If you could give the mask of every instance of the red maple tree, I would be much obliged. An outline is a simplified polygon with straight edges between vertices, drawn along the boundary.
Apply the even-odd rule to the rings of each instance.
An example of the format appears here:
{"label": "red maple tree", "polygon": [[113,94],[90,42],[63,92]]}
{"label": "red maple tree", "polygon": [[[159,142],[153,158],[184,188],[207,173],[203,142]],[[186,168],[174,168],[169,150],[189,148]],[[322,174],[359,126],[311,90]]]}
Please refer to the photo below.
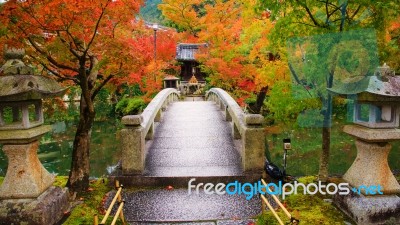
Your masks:
{"label": "red maple tree", "polygon": [[132,31],[135,15],[143,1],[131,0],[29,0],[22,1],[16,0],[9,0],[0,6],[0,19],[1,29],[4,34],[0,40],[0,44],[12,47],[21,47],[26,49],[30,60],[34,63],[46,74],[71,85],[77,85],[81,88],[80,116],[74,141],[73,147],[71,171],[67,185],[71,192],[85,191],[89,186],[89,157],[90,135],[95,116],[94,100],[99,92],[110,80],[127,76],[134,65],[131,61],[133,57],[130,51],[126,51],[126,46],[132,45]]}

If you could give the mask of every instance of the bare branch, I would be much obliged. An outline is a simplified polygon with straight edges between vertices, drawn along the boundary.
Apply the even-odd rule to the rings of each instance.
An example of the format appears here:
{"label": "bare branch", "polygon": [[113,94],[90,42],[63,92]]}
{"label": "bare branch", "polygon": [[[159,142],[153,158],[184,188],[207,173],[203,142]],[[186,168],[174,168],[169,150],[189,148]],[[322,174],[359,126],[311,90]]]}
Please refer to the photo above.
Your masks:
{"label": "bare branch", "polygon": [[91,96],[91,99],[94,100],[94,99],[103,87],[113,78],[114,78],[114,75],[110,75],[102,81],[101,84],[98,85],[94,90]]}
{"label": "bare branch", "polygon": [[328,18],[330,18],[333,14],[339,10],[341,9],[337,7],[337,8],[332,11],[328,14]]}
{"label": "bare branch", "polygon": [[100,24],[100,22],[101,22],[107,7],[110,1],[107,1],[106,5],[103,7],[100,15],[97,21],[96,20],[96,25],[94,30],[93,33],[93,34],[89,42],[86,47],[85,51],[83,52],[83,56],[85,56],[90,48],[92,43],[93,43],[96,36],[97,36],[97,32],[99,28]]}
{"label": "bare branch", "polygon": [[52,64],[56,67],[63,69],[72,70],[70,71],[80,72],[75,68],[71,67],[60,63],[58,62],[52,57],[44,50],[40,48],[36,42],[31,38],[33,37],[27,37],[27,38],[29,42],[34,48],[37,51],[41,54]]}
{"label": "bare branch", "polygon": [[296,83],[301,85],[312,98],[312,94],[309,91],[300,81],[296,72],[293,67],[291,63],[289,63],[289,68],[293,77],[296,81]]}
{"label": "bare branch", "polygon": [[328,1],[330,0],[326,0],[324,1],[320,0],[317,2],[325,3],[330,6],[336,9],[338,8],[338,6],[330,2]]}
{"label": "bare branch", "polygon": [[304,22],[296,21],[298,22],[293,22],[293,24],[300,24],[313,27],[318,27],[316,25],[310,24]]}
{"label": "bare branch", "polygon": [[42,65],[44,69],[50,72],[50,73],[60,79],[57,80],[60,81],[70,80],[76,83],[77,84],[79,84],[79,80],[73,77],[68,77],[64,76],[57,72],[45,63],[36,57],[32,55],[28,55],[36,61],[41,65]]}
{"label": "bare branch", "polygon": [[74,50],[71,44],[71,42],[66,42],[68,41],[64,39],[61,35],[60,31],[57,31],[57,35],[61,41],[63,43],[69,46],[68,47],[68,48],[71,53],[77,58],[79,59],[81,56],[75,51],[77,50]]}
{"label": "bare branch", "polygon": [[355,11],[352,16],[351,16],[348,18],[352,20],[358,13],[361,8],[361,5],[359,5],[357,9]]}
{"label": "bare branch", "polygon": [[320,25],[316,19],[315,19],[310,10],[306,4],[307,3],[303,3],[298,0],[296,0],[306,11],[309,16],[310,20],[311,19],[315,26],[320,27],[324,27]]}

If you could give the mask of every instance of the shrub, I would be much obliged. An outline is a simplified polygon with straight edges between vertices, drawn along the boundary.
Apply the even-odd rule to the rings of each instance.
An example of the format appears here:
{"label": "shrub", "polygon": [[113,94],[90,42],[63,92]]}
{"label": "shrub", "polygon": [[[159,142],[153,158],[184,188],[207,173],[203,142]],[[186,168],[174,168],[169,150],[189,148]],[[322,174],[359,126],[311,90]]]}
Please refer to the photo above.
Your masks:
{"label": "shrub", "polygon": [[121,116],[128,115],[135,115],[141,113],[147,105],[143,99],[138,97],[133,97],[135,98],[124,98],[119,101],[116,106],[116,112],[120,114]]}

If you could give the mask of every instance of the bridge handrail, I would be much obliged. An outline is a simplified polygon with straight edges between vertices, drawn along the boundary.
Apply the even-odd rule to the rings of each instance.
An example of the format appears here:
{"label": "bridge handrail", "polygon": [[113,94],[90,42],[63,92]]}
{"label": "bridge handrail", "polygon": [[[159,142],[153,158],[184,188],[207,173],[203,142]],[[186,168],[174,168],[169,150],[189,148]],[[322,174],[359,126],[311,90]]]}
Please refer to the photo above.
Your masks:
{"label": "bridge handrail", "polygon": [[251,171],[260,171],[264,164],[264,153],[265,143],[264,132],[262,125],[264,118],[261,114],[246,114],[234,99],[227,92],[220,88],[211,88],[206,94],[206,99],[214,101],[219,105],[220,109],[224,111],[226,121],[232,121],[232,134],[234,139],[237,140],[241,139],[241,145],[239,152],[241,156],[243,169],[248,172]]}
{"label": "bridge handrail", "polygon": [[172,88],[166,88],[168,89],[164,89],[157,94],[141,114],[142,118],[142,122],[141,125],[143,128],[144,134],[147,134],[154,121],[157,114],[161,108],[165,105],[165,101],[167,100],[168,96],[174,93],[177,95],[179,95],[178,91],[176,89]]}
{"label": "bridge handrail", "polygon": [[242,135],[244,131],[243,131],[246,126],[245,118],[245,114],[242,109],[238,104],[227,92],[220,88],[211,88],[206,94],[206,99],[208,99],[209,98],[211,93],[212,93],[218,96],[220,100],[224,103],[225,107],[227,107],[226,109],[229,113],[237,127],[240,134]]}
{"label": "bridge handrail", "polygon": [[154,134],[155,122],[160,122],[162,112],[167,105],[171,102],[178,100],[179,96],[179,92],[173,88],[167,88],[159,92],[140,115],[128,115],[123,117],[121,121],[125,126],[121,131],[121,150],[124,155],[121,161],[123,174],[141,173],[144,168],[144,162],[146,153],[145,142],[146,140],[153,139]]}
{"label": "bridge handrail", "polygon": [[132,124],[131,118],[139,116],[140,118],[140,124],[143,128],[144,134],[147,134],[153,123],[157,115],[161,109],[165,104],[165,102],[167,99],[171,94],[175,94],[179,97],[179,93],[176,89],[172,88],[168,88],[161,91],[156,95],[145,109],[140,115],[132,115],[124,116],[122,119],[122,123],[126,125],[138,125],[137,121],[133,122],[135,124]]}

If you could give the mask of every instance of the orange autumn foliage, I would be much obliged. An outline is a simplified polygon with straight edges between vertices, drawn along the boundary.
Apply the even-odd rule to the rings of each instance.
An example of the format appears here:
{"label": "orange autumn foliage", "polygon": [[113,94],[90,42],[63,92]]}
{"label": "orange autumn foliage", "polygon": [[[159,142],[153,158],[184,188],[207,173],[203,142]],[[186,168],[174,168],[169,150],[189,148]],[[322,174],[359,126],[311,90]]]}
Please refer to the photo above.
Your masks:
{"label": "orange autumn foliage", "polygon": [[[271,52],[271,48],[268,38],[268,34],[274,25],[269,16],[259,15],[254,11],[256,4],[255,0],[247,1],[219,0],[215,0],[212,4],[200,3],[194,0],[178,0],[174,1],[163,1],[163,4],[159,7],[166,18],[173,22],[184,31],[181,35],[182,42],[195,43],[209,43],[207,53],[200,53],[196,55],[197,59],[202,63],[202,69],[208,76],[208,80],[211,85],[220,87],[228,91],[235,96],[239,103],[243,103],[246,98],[253,97],[262,91],[271,87],[278,80],[289,79],[287,68],[284,62],[276,58]],[[170,14],[178,11],[179,6],[184,6],[185,10],[179,10],[180,13]]]}

